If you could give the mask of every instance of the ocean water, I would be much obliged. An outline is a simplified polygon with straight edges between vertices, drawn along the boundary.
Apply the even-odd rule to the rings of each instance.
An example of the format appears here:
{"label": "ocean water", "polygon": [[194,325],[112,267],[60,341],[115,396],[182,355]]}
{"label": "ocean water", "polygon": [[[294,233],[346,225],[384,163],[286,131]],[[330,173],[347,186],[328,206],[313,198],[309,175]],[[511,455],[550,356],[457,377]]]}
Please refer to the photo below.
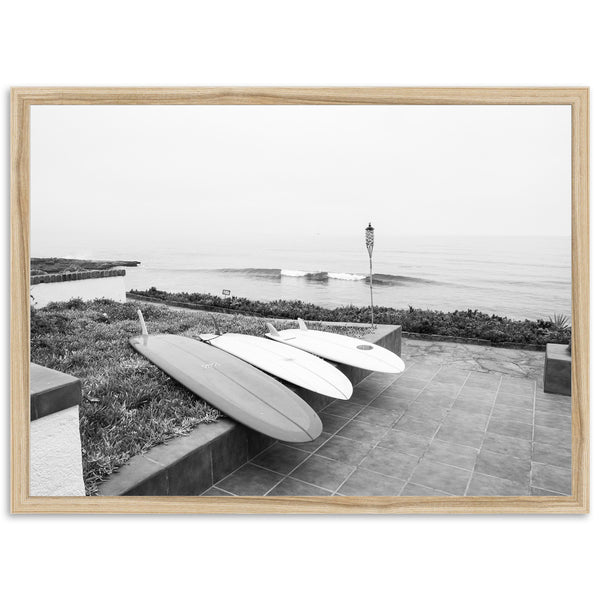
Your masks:
{"label": "ocean water", "polygon": [[[373,257],[374,304],[399,308],[415,307],[450,311],[470,308],[513,318],[546,318],[556,313],[571,316],[571,270],[570,239],[566,237],[405,237],[375,245]],[[55,247],[49,254],[87,258],[137,259],[143,262],[139,267],[128,269],[126,286],[130,289],[146,289],[152,286],[167,291],[220,293],[228,289],[232,295],[260,300],[297,299],[329,307],[349,305],[370,305],[368,256],[362,238],[324,241],[320,239],[301,244],[282,239],[276,243],[250,240],[236,246],[169,242],[161,244],[136,238],[135,243],[86,250],[85,256]]]}

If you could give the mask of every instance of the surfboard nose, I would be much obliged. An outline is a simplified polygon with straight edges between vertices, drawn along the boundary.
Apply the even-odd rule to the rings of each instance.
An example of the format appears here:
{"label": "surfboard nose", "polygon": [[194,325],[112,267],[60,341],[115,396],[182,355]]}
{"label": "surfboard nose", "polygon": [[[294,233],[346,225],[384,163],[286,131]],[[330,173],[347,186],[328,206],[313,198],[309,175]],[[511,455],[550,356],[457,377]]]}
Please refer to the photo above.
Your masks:
{"label": "surfboard nose", "polygon": [[[385,366],[378,369],[378,371],[388,373],[396,373],[394,374],[402,373],[405,369],[405,364],[403,360],[398,356],[392,352],[388,351],[385,356]],[[383,370],[385,368],[388,370]]]}

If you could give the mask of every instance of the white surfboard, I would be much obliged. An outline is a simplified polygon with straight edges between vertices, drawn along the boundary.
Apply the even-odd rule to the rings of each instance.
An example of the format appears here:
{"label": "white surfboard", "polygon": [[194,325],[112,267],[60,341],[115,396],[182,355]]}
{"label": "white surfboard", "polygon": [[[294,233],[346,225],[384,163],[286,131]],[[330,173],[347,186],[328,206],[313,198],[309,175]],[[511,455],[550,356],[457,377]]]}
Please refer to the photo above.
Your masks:
{"label": "white surfboard", "polygon": [[306,389],[331,397],[341,399],[350,399],[353,389],[351,382],[344,374],[332,365],[314,355],[292,347],[274,343],[267,339],[250,335],[230,333],[211,335],[204,335],[198,336],[204,341],[213,346],[229,353],[272,375]]}
{"label": "white surfboard", "polygon": [[300,328],[277,331],[272,325],[268,324],[269,332],[266,336],[271,339],[316,355],[329,360],[367,370],[388,373],[400,373],[404,371],[405,367],[404,361],[396,354],[386,349],[361,339],[327,332],[308,330],[303,320],[298,318]]}

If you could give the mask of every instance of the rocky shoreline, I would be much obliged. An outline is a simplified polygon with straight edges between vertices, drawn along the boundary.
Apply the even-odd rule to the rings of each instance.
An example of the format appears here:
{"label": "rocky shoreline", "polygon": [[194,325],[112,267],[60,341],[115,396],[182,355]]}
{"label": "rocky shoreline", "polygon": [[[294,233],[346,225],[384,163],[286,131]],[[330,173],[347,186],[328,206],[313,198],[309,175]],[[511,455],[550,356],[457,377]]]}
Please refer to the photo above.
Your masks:
{"label": "rocky shoreline", "polygon": [[97,270],[105,270],[120,267],[137,267],[142,262],[134,260],[90,260],[52,257],[50,258],[31,258],[30,263],[31,275],[40,275]]}

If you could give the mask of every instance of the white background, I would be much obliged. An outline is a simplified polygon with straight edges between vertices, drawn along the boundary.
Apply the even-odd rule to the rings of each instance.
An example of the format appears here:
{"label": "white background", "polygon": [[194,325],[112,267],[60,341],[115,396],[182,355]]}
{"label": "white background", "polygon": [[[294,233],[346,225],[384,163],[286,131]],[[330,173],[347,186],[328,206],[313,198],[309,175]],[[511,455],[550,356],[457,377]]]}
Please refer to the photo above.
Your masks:
{"label": "white background", "polygon": [[[592,87],[592,117],[598,109],[598,19],[593,2],[513,1],[491,3],[476,1],[302,2],[125,2],[31,2],[13,0],[3,6],[0,61],[3,87],[3,172],[8,207],[9,170],[8,102],[10,85],[388,85],[421,86],[583,85]],[[5,489],[2,522],[2,587],[7,597],[113,598],[254,597],[467,598],[547,598],[594,597],[598,592],[598,547],[600,518],[593,484],[591,516],[295,516],[173,516],[169,517],[87,516],[8,516],[8,424],[2,445]],[[8,213],[6,208],[3,245],[6,291],[2,298],[1,338],[8,341]],[[8,342],[2,364],[5,396],[8,401]],[[593,320],[592,358],[598,337],[597,322]],[[592,419],[592,439],[599,434],[596,418]],[[592,480],[598,479],[598,468],[592,459]],[[598,228],[592,210],[592,232]]]}

